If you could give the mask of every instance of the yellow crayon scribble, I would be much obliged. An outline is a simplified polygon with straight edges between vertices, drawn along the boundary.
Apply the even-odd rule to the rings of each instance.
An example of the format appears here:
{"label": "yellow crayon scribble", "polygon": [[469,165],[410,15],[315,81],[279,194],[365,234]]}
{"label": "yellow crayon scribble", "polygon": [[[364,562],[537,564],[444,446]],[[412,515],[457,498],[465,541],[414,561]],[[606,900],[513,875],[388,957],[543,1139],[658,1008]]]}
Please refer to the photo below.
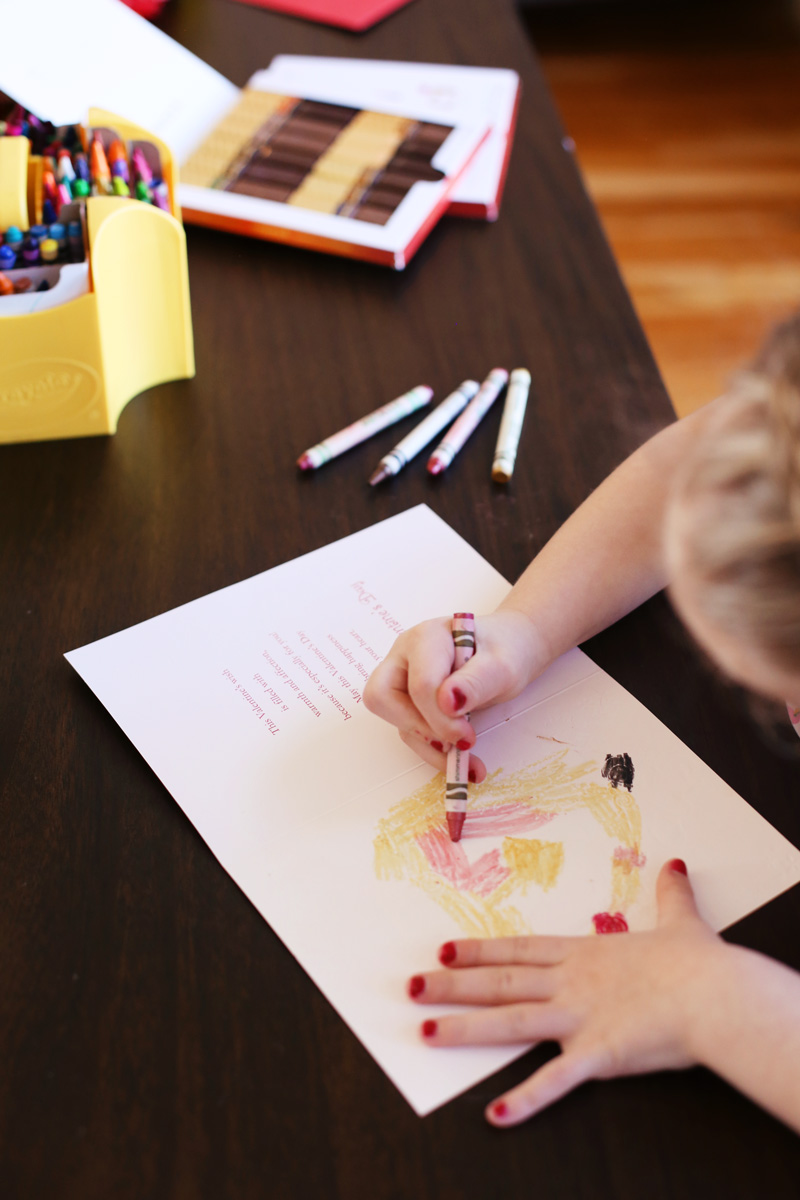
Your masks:
{"label": "yellow crayon scribble", "polygon": [[612,893],[608,911],[624,913],[629,910],[639,892],[640,884],[640,869],[629,860],[622,860],[612,857]]}
{"label": "yellow crayon scribble", "polygon": [[511,873],[511,877],[523,895],[532,882],[546,891],[554,886],[564,861],[564,848],[562,842],[546,842],[536,839],[515,838],[507,837],[503,843],[503,858]]}
{"label": "yellow crayon scribble", "polygon": [[[443,801],[443,781],[440,774],[395,805],[379,822],[374,842],[374,868],[378,880],[406,880],[419,888],[444,909],[466,934],[479,937],[533,933],[519,910],[511,902],[515,894],[524,895],[533,884],[546,891],[556,885],[564,860],[564,844],[509,834],[499,848],[483,855],[477,863],[469,863],[461,842],[458,849],[447,843]],[[504,775],[501,768],[488,775],[481,785],[471,785],[469,815],[475,830],[485,821],[488,834],[497,833],[505,819],[542,819],[586,809],[618,847],[612,859],[608,911],[626,912],[635,899],[640,887],[641,816],[634,795],[601,779],[599,765],[592,761],[568,763],[569,746],[539,762]]]}

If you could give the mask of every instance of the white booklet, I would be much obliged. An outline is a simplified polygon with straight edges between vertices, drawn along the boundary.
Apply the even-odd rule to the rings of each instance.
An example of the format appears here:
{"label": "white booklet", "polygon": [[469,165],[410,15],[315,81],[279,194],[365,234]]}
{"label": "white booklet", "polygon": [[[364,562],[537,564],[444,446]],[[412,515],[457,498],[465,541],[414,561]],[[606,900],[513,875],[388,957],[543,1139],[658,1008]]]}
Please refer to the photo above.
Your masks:
{"label": "white booklet", "polygon": [[[9,55],[0,70],[0,88],[15,101],[55,125],[84,122],[91,107],[107,110],[143,127],[167,143],[180,170],[179,198],[185,221],[358,258],[402,270],[454,199],[461,215],[496,217],[509,150],[519,81],[515,72],[500,69],[282,56],[241,89],[117,0],[82,0],[80,21],[64,22],[61,0],[31,0],[4,13],[4,32],[10,44],[24,44],[31,28],[59,28],[58,38],[44,39],[35,56]],[[464,180],[467,189],[453,195]]]}
{"label": "white booklet", "polygon": [[366,711],[361,699],[365,681],[402,629],[435,614],[491,611],[509,589],[505,580],[424,504],[338,542],[67,654],[68,659],[153,769],[230,874],[417,1112],[426,1114],[518,1056],[526,1047],[431,1049],[419,1036],[420,1021],[444,1010],[414,1006],[405,993],[409,976],[434,967],[439,944],[457,937],[529,932],[590,935],[608,919],[636,931],[654,926],[654,880],[663,861],[675,856],[686,859],[702,914],[720,930],[800,881],[800,853],[639,703],[579,650],[568,653],[513,701],[475,715],[479,753],[489,768],[486,782],[472,787],[463,840],[454,846],[446,835],[443,778],[403,746],[393,729]]}

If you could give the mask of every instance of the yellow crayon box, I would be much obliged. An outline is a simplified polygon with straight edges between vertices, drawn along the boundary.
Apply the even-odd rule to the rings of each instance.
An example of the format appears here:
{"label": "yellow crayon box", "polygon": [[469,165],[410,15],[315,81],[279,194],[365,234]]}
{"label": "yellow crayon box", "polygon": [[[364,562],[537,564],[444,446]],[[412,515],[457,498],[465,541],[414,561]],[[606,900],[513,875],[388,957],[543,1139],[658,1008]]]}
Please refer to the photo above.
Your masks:
{"label": "yellow crayon box", "polygon": [[[135,395],[159,383],[195,375],[185,235],[177,202],[177,171],[167,145],[144,130],[99,108],[89,111],[89,126],[111,128],[124,140],[149,142],[159,152],[170,199],[170,212],[137,200],[114,196],[95,196],[85,199],[87,262],[51,268],[52,285],[36,305],[20,296],[0,297],[0,444],[114,433],[122,409]],[[30,155],[27,138],[0,138],[0,221],[27,229],[28,198],[41,161]]]}

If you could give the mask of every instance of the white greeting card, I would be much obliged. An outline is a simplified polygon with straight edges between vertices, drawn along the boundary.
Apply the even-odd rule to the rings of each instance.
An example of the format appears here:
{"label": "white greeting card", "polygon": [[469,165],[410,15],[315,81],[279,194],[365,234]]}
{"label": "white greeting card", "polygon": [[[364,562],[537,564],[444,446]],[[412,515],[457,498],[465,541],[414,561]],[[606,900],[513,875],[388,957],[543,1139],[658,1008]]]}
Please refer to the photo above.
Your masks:
{"label": "white greeting card", "polygon": [[425,1114],[518,1056],[526,1047],[431,1049],[419,1037],[420,1020],[441,1010],[413,1006],[404,991],[409,976],[435,966],[438,945],[456,937],[530,932],[591,935],[609,923],[634,930],[653,927],[655,876],[666,858],[686,859],[701,910],[715,928],[727,926],[800,880],[800,853],[628,693],[577,649],[563,657],[513,701],[475,715],[479,752],[489,770],[485,783],[472,789],[464,836],[457,845],[446,838],[443,779],[408,750],[389,726],[365,710],[361,698],[365,681],[401,630],[430,615],[492,610],[509,589],[502,577],[426,506],[419,506],[343,540],[68,654],[68,659],[130,738],[235,880],[418,1113]]}

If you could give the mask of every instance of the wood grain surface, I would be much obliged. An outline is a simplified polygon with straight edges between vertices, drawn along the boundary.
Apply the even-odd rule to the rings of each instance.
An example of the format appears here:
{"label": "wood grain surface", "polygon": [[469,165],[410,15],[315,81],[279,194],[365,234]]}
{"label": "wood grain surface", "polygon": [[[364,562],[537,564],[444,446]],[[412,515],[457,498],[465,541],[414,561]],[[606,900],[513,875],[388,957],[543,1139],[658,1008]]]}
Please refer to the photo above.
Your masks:
{"label": "wood grain surface", "polygon": [[[115,437],[0,447],[0,1192],[6,1200],[301,1199],[454,1200],[489,1197],[616,1198],[796,1196],[800,1153],[795,1136],[702,1070],[589,1085],[527,1125],[501,1134],[484,1124],[482,1106],[553,1052],[542,1047],[423,1121],[414,1114],[218,863],[146,764],[62,657],[64,652],[313,549],[425,501],[510,579],[515,577],[574,507],[629,451],[673,417],[669,403],[511,3],[494,0],[417,0],[360,38],[226,0],[171,0],[162,27],[240,85],[277,52],[341,54],[512,67],[524,78],[522,106],[504,205],[497,224],[444,219],[404,273],[204,230],[187,231],[198,376],[142,394],[126,408]],[[587,646],[588,652],[796,843],[800,843],[796,761],[775,752],[740,703],[701,665],[663,600],[657,599]],[[489,482],[499,411],[490,415],[443,478],[430,479],[421,459],[381,488],[368,489],[367,476],[409,421],[303,478],[293,464],[306,446],[417,383],[429,383],[440,396],[469,374],[481,379],[494,365],[528,366],[534,380],[516,474],[508,489]],[[798,889],[735,928],[733,935],[800,968]]]}

